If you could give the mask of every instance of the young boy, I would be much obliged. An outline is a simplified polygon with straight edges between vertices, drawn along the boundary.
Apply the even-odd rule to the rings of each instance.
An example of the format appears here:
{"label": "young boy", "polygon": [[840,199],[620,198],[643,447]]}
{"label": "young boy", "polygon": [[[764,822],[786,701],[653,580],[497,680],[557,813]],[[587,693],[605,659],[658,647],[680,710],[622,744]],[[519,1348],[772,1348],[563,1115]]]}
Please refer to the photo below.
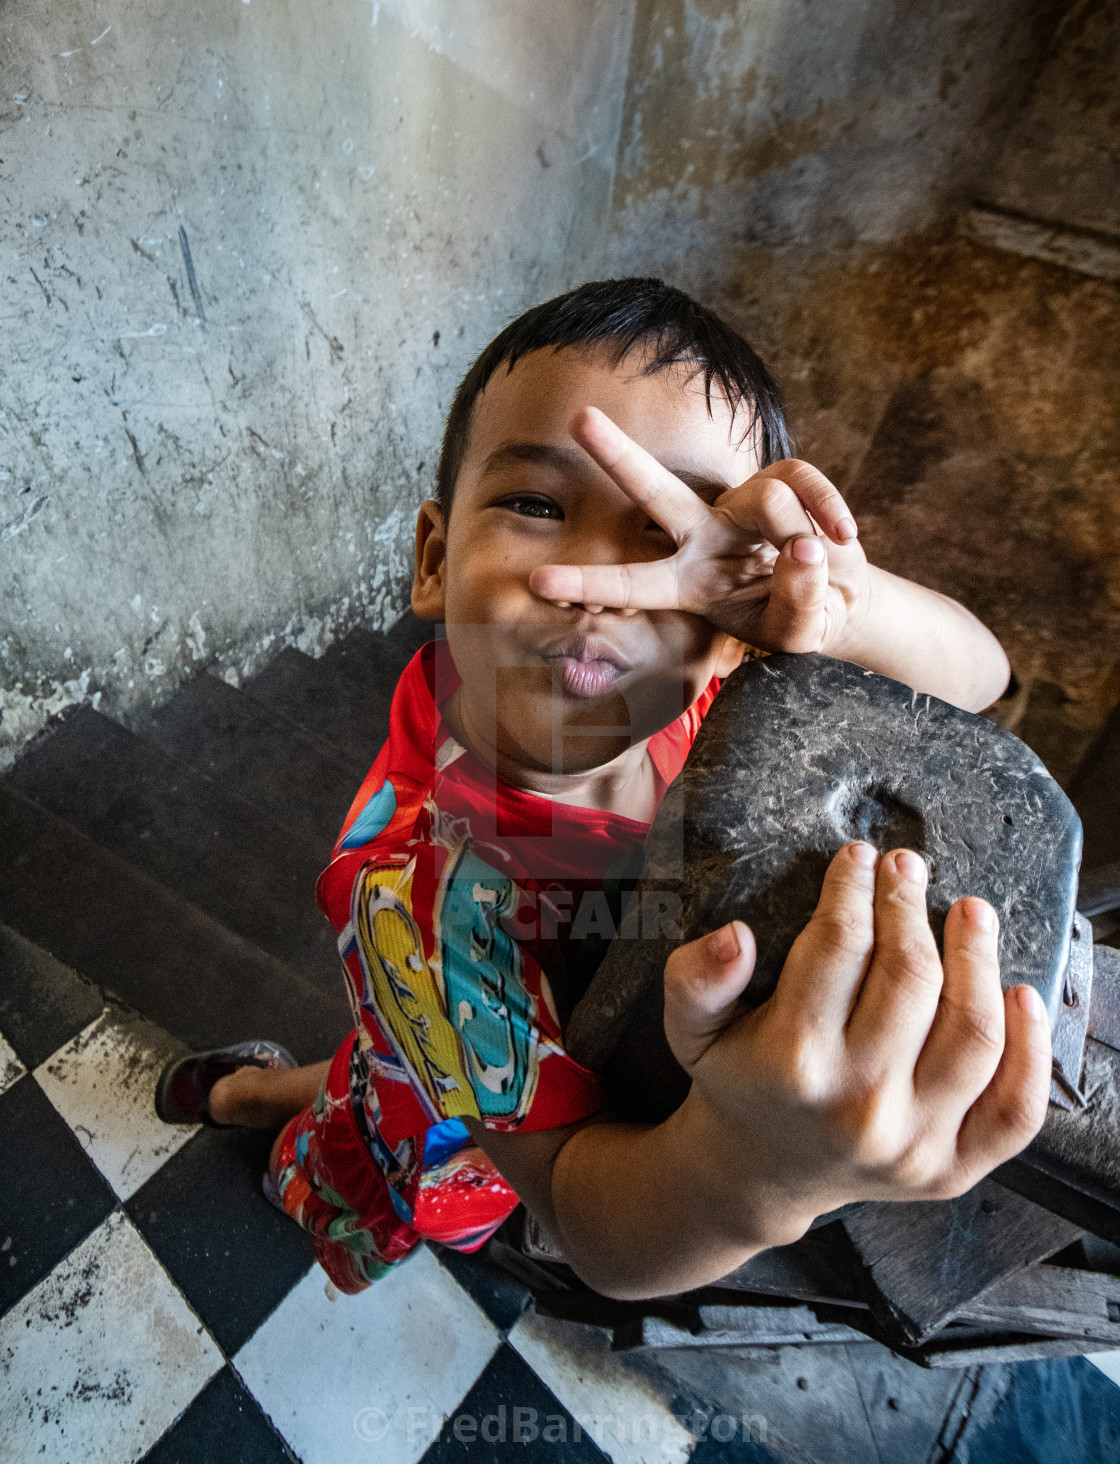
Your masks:
{"label": "young boy", "polygon": [[564,1026],[617,919],[619,884],[636,871],[646,830],[720,683],[748,648],[826,651],[973,710],[987,706],[1005,687],[1008,663],[992,635],[954,601],[868,566],[842,495],[809,464],[792,460],[778,392],[750,346],[708,311],[656,280],[588,284],[521,316],[487,347],[461,384],[448,418],[434,499],[420,509],[412,608],[447,627],[405,670],[393,701],[390,736],[354,802],[317,893],[338,934],[356,1027],[330,1062],[295,1070],[281,1051],[233,1049],[189,1058],[165,1075],[158,1104],[165,1117],[281,1127],[269,1166],[274,1196],[311,1234],[318,1259],[340,1290],[358,1291],[427,1237],[471,1251],[523,1200],[585,1281],[619,1298],[668,1294],[716,1281],[761,1249],[797,1239],[816,1216],[849,1201],[957,1195],[1029,1142],[1045,1116],[1050,1064],[1046,1014],[1031,987],[1000,992],[994,911],[980,899],[959,900],[945,924],[943,969],[926,918],[922,859],[850,844],[832,860],[816,914],[793,948],[773,998],[749,1014],[736,1004],[753,968],[752,932],[738,922],[677,950],[666,967],[666,1029],[675,1054],[694,1081],[686,1103],[662,1125],[620,1124],[605,1110],[598,1080],[564,1052]]}

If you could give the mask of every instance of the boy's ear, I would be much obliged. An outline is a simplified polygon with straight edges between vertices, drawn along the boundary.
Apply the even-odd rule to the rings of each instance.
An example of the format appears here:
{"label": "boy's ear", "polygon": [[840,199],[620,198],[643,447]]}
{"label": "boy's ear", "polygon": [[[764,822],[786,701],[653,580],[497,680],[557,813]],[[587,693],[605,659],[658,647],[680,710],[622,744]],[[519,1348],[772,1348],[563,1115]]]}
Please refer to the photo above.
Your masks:
{"label": "boy's ear", "polygon": [[435,500],[428,500],[420,507],[416,528],[416,558],[411,598],[412,609],[420,618],[433,621],[442,621],[445,617],[445,597],[446,535],[444,515]]}

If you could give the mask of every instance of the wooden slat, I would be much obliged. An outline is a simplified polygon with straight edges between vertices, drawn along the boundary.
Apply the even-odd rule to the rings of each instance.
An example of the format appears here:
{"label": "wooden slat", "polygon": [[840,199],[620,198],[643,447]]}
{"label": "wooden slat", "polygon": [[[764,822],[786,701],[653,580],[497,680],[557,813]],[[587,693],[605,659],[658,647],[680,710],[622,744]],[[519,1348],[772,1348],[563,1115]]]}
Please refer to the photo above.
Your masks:
{"label": "wooden slat", "polygon": [[1100,1273],[1039,1264],[1005,1276],[957,1312],[956,1321],[1056,1336],[1069,1336],[1104,1342],[1120,1348],[1120,1279]]}
{"label": "wooden slat", "polygon": [[864,1269],[853,1256],[850,1244],[840,1224],[836,1221],[809,1231],[796,1243],[763,1251],[705,1291],[739,1292],[789,1297],[794,1300],[867,1307],[870,1292]]}
{"label": "wooden slat", "polygon": [[947,1202],[877,1203],[854,1207],[846,1213],[842,1223],[868,1273],[873,1287],[872,1308],[888,1336],[901,1346],[912,1347],[923,1342],[966,1304],[1006,1274],[1055,1254],[1083,1234],[1078,1227],[987,1178],[960,1198]]}
{"label": "wooden slat", "polygon": [[690,1330],[659,1317],[643,1317],[616,1329],[613,1345],[618,1349],[645,1348],[722,1347],[770,1349],[779,1346],[864,1343],[872,1340],[863,1333],[841,1323],[820,1323],[807,1307],[761,1307],[702,1308],[700,1312],[701,1327]]}
{"label": "wooden slat", "polygon": [[940,1336],[911,1356],[922,1365],[933,1368],[965,1368],[975,1365],[1007,1364],[1081,1355],[1094,1352],[1108,1350],[1109,1344],[1069,1338],[1047,1338],[1013,1333],[998,1335],[991,1334],[980,1340],[956,1342]]}

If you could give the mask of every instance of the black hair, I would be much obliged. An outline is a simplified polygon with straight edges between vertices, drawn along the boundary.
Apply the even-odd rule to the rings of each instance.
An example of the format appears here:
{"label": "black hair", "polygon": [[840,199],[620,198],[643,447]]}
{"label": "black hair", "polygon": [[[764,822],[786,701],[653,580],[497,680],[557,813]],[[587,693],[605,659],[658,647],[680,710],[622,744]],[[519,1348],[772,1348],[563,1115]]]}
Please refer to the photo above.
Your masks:
{"label": "black hair", "polygon": [[651,375],[676,365],[691,366],[703,373],[708,411],[712,412],[712,386],[717,382],[734,415],[745,405],[751,413],[742,438],[756,432],[761,466],[792,455],[793,443],[786,423],[781,393],[769,372],[749,343],[715,314],[682,291],[655,278],[632,277],[587,283],[529,310],[507,325],[483,350],[461,381],[448,413],[436,475],[436,499],[445,516],[449,513],[469,434],[475,402],[503,364],[510,373],[521,358],[536,350],[612,345],[618,362],[640,347],[646,357],[641,373]]}

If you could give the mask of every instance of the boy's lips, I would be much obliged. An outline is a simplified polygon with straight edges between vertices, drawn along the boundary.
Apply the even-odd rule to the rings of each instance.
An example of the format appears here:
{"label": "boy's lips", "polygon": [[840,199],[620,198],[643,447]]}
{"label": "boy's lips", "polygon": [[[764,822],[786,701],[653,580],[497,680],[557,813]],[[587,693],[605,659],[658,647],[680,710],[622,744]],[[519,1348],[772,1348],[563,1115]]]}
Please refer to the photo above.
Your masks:
{"label": "boy's lips", "polygon": [[629,668],[625,659],[617,649],[603,637],[585,634],[567,635],[541,650],[540,654],[549,665],[560,672],[563,690],[574,697],[591,698],[599,696],[610,690]]}

